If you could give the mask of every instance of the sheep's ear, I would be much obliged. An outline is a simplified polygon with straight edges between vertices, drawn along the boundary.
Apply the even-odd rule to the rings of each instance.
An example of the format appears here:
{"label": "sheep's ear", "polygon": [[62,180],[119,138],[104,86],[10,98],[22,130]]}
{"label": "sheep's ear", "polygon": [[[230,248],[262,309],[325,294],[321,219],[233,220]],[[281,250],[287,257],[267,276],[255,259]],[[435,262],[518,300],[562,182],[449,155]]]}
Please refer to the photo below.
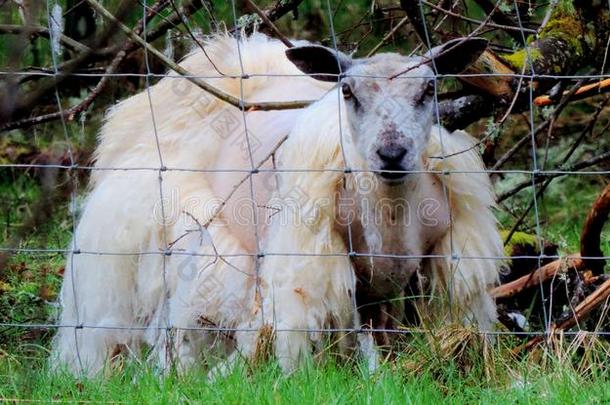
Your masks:
{"label": "sheep's ear", "polygon": [[339,80],[339,75],[349,69],[353,62],[350,57],[342,53],[323,46],[315,45],[306,45],[287,49],[286,54],[289,60],[300,70],[318,80],[335,82]]}
{"label": "sheep's ear", "polygon": [[429,65],[435,69],[437,74],[453,74],[461,72],[477,60],[487,47],[488,41],[483,38],[474,37],[472,38],[459,38],[449,41],[442,45],[433,48],[424,56],[430,59]]}

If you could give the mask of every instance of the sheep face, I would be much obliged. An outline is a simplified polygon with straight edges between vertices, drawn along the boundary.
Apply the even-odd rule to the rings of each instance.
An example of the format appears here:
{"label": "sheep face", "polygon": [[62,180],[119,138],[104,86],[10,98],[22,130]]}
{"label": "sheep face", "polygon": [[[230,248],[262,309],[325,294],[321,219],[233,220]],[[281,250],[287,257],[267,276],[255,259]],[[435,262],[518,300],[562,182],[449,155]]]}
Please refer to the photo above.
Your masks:
{"label": "sheep face", "polygon": [[[344,101],[346,114],[345,119],[350,130],[349,135],[361,160],[366,165],[365,169],[376,172],[385,182],[400,182],[412,171],[422,170],[422,155],[425,151],[434,117],[435,80],[433,71],[429,66],[421,64],[421,58],[408,58],[393,54],[375,56],[352,66],[339,83],[341,95]],[[403,76],[391,78],[397,73],[409,66],[414,68]]]}
{"label": "sheep face", "polygon": [[401,183],[410,172],[422,170],[423,154],[428,143],[431,127],[435,119],[436,72],[440,74],[450,74],[460,72],[477,59],[487,46],[487,41],[479,38],[467,38],[454,40],[433,49],[422,57],[405,57],[398,54],[380,54],[364,59],[354,59],[344,54],[321,46],[313,45],[291,48],[286,51],[288,58],[302,71],[319,80],[337,81],[346,112],[345,119],[350,130],[351,140],[365,165],[363,169],[373,171],[385,181],[391,183]]}

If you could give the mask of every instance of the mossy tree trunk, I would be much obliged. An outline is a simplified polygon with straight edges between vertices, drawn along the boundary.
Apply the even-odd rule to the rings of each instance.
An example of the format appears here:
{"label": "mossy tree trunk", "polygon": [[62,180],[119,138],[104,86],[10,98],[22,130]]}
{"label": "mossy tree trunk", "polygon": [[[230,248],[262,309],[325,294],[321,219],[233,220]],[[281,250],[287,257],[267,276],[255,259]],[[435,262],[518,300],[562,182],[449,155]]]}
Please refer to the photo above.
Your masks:
{"label": "mossy tree trunk", "polygon": [[[524,41],[527,45],[509,54],[499,54],[488,49],[466,73],[491,76],[463,77],[459,79],[472,87],[478,95],[468,96],[454,102],[444,102],[441,111],[455,111],[458,115],[451,115],[450,121],[444,124],[451,128],[464,127],[482,117],[489,115],[492,110],[502,111],[511,104],[518,90],[517,102],[513,104],[513,112],[519,112],[529,108],[529,84],[533,87],[535,95],[544,94],[561,80],[557,76],[571,75],[588,67],[593,67],[600,72],[605,65],[605,53],[610,29],[608,3],[602,0],[559,0],[547,21],[537,34],[525,36]],[[418,4],[418,0],[402,0],[401,4],[409,16],[420,9],[413,4]],[[519,82],[517,75],[533,76],[533,81]],[[421,24],[421,19],[416,14],[410,19],[413,25]]]}
{"label": "mossy tree trunk", "polygon": [[[534,75],[535,81],[533,85],[537,93],[546,92],[557,80],[549,76],[564,76],[574,74],[579,70],[589,66],[600,68],[598,61],[602,60],[609,31],[608,16],[609,12],[607,5],[600,1],[582,1],[560,0],[554,9],[549,19],[536,36],[529,36],[526,40],[528,46],[506,55],[497,55],[489,51],[473,69],[472,73],[506,74],[508,70],[517,74]],[[464,79],[490,95],[512,98],[516,89],[513,78],[505,77],[504,79],[490,78],[475,80]]]}

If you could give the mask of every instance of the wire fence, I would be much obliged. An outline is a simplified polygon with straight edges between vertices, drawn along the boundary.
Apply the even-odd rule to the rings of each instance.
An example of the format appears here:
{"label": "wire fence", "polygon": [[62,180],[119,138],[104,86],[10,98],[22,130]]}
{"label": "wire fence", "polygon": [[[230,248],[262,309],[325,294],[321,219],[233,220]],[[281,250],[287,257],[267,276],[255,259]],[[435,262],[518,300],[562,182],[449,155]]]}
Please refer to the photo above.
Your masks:
{"label": "wire fence", "polygon": [[[9,254],[45,255],[56,254],[66,255],[68,265],[63,283],[62,312],[70,315],[47,323],[0,322],[1,328],[46,329],[66,330],[66,335],[59,338],[58,344],[67,346],[59,351],[73,351],[80,369],[87,368],[100,352],[107,356],[114,353],[114,345],[138,346],[137,341],[146,341],[165,358],[161,362],[181,361],[180,346],[176,341],[185,337],[175,335],[180,332],[229,334],[231,343],[227,345],[235,350],[247,352],[240,344],[239,333],[261,334],[267,325],[271,325],[277,337],[285,333],[306,334],[312,338],[307,344],[315,345],[315,334],[324,333],[332,334],[353,333],[367,336],[428,334],[430,330],[417,324],[408,324],[404,317],[404,303],[411,293],[417,297],[418,306],[405,310],[416,312],[433,308],[431,287],[425,285],[425,279],[435,277],[428,273],[433,263],[446,260],[449,264],[446,277],[454,277],[460,267],[463,274],[469,274],[469,267],[490,269],[500,268],[502,263],[523,263],[527,259],[536,263],[520,274],[507,275],[502,285],[487,285],[491,293],[474,289],[473,293],[498,299],[499,323],[491,329],[479,331],[486,336],[514,336],[532,339],[551,336],[559,331],[565,335],[581,334],[585,326],[582,322],[594,312],[599,317],[605,317],[608,297],[607,276],[602,272],[591,272],[589,268],[610,258],[599,251],[600,235],[608,209],[607,196],[598,200],[598,215],[589,223],[597,226],[597,246],[583,248],[579,257],[569,257],[565,254],[545,251],[543,225],[539,204],[551,179],[566,176],[609,176],[610,171],[600,166],[598,170],[590,168],[610,160],[610,151],[601,151],[591,158],[573,163],[572,156],[585,137],[593,132],[599,116],[604,111],[606,100],[602,100],[597,114],[591,116],[591,126],[577,138],[556,167],[551,167],[539,149],[539,135],[547,133],[549,137],[557,119],[566,105],[586,83],[599,83],[593,95],[604,93],[603,80],[610,79],[604,72],[604,62],[600,73],[574,74],[575,69],[566,70],[566,74],[550,74],[539,61],[541,50],[534,45],[522,47],[523,61],[521,71],[481,72],[471,69],[461,73],[438,73],[434,60],[416,59],[410,68],[392,75],[363,73],[357,69],[338,72],[339,89],[333,84],[318,88],[308,83],[307,95],[317,93],[325,99],[336,96],[336,139],[342,165],[336,166],[302,167],[291,161],[276,162],[276,156],[299,143],[290,143],[294,125],[305,125],[297,119],[301,112],[316,107],[315,99],[305,100],[300,110],[293,109],[285,115],[281,102],[301,101],[301,94],[284,95],[280,100],[270,100],[251,91],[251,81],[271,78],[289,92],[293,82],[308,75],[253,72],[247,69],[252,63],[252,52],[244,24],[234,0],[229,3],[233,28],[229,30],[238,61],[233,65],[224,60],[213,60],[218,53],[205,53],[209,42],[201,41],[194,48],[194,53],[214,74],[198,75],[189,71],[158,74],[150,66],[161,59],[147,37],[159,11],[170,6],[177,25],[188,26],[187,3],[181,8],[172,1],[159,1],[151,5],[145,0],[132,7],[141,7],[140,21],[130,29],[108,17],[103,6],[94,1],[86,1],[105,22],[107,31],[127,29],[128,45],[143,48],[145,73],[121,73],[114,69],[99,73],[84,73],[67,69],[60,56],[60,45],[66,42],[62,29],[61,5],[47,0],[46,5],[52,60],[52,71],[42,72],[2,70],[0,77],[11,78],[25,75],[46,77],[56,80],[52,91],[57,107],[54,117],[58,117],[65,140],[67,160],[61,163],[1,163],[0,167],[14,170],[49,169],[65,171],[71,179],[69,203],[73,237],[70,245],[63,249],[36,247],[2,246],[0,251]],[[370,121],[375,116],[391,117],[386,122],[399,125],[391,136],[399,136],[401,129],[415,131],[418,127],[408,120],[414,117],[424,121],[444,122],[446,111],[453,111],[461,96],[478,97],[488,104],[501,97],[493,95],[481,95],[481,90],[454,98],[439,93],[445,78],[467,83],[472,88],[476,80],[499,80],[511,88],[511,96],[496,105],[503,113],[497,115],[496,124],[503,125],[510,114],[520,113],[525,116],[529,130],[526,138],[516,144],[524,149],[529,145],[530,167],[505,168],[499,163],[515,159],[515,151],[508,150],[506,155],[485,167],[442,168],[443,163],[479,152],[492,136],[473,134],[480,141],[461,150],[447,152],[446,147],[456,135],[435,127],[440,154],[426,156],[426,162],[442,162],[434,167],[432,163],[422,167],[377,167],[353,166],[354,162],[367,161],[353,158],[360,136],[376,137],[372,130],[355,127],[354,117],[364,113],[348,106],[348,99],[353,96],[340,87],[349,80],[357,80],[357,85],[366,86],[383,80],[391,97],[384,99],[382,111],[367,116]],[[126,77],[143,79],[145,84],[141,98],[145,96],[147,111],[135,110],[139,117],[126,114],[118,118],[110,117],[107,131],[112,131],[113,120],[132,118],[136,124],[125,128],[136,129],[143,116],[151,124],[144,129],[149,139],[134,133],[134,139],[147,144],[131,145],[124,152],[120,145],[102,145],[95,164],[78,164],[73,151],[72,115],[65,113],[74,109],[62,96],[62,81],[67,76],[109,80]],[[473,198],[448,186],[456,175],[474,176],[483,174],[495,179],[507,175],[525,175],[525,179],[514,188],[498,193],[502,202],[525,190],[531,190],[531,198],[520,213],[514,213],[514,226],[506,239],[510,239],[528,217],[531,221],[535,245],[533,251],[516,254],[489,254],[463,249],[470,236],[455,233],[460,231],[453,221],[466,215],[461,211],[456,211],[455,198]],[[540,41],[544,27],[533,29],[531,22],[525,27],[520,11],[515,12],[514,26],[499,23],[495,17],[523,8],[520,2],[476,2],[490,4],[494,10],[479,20],[460,14],[458,5],[438,4],[420,0],[403,7],[407,20],[413,27],[409,34],[420,38],[419,55],[439,45],[437,30],[447,18],[469,21],[466,39],[488,34],[490,30],[503,29],[522,44]],[[357,193],[375,195],[385,189],[390,210],[399,208],[409,210],[408,222],[400,229],[383,218],[385,206],[373,209],[371,218],[358,217],[352,212],[342,218],[334,201],[319,201],[304,184],[315,184],[305,180],[300,184],[281,184],[282,178],[295,179],[316,175],[323,179],[327,173],[334,173],[343,180],[337,187],[361,176],[364,181],[357,184]],[[340,233],[337,229],[343,229],[343,250],[339,251],[317,245],[311,252],[306,245],[299,251],[286,251],[272,243],[277,240],[269,233],[288,227],[306,228],[313,232]],[[412,201],[405,195],[401,203],[389,199],[396,197],[381,177],[389,173],[404,181],[404,173],[424,185],[428,175],[441,182],[435,195],[443,197],[433,206],[411,207]],[[210,149],[214,148],[223,159],[221,152],[236,154],[217,164],[199,160],[187,150],[193,145],[188,140],[174,137],[172,124],[197,127],[202,123],[209,128],[199,132],[207,136],[216,133],[217,137],[209,140]],[[417,241],[418,235],[409,234],[409,229],[419,229],[419,233],[430,232],[425,221],[437,220],[444,206],[448,210],[445,215],[450,221],[446,226],[448,251],[435,252],[432,245],[420,246],[419,253],[412,250],[416,243],[399,237],[401,232]],[[421,83],[432,76],[430,111],[409,115],[418,106],[411,101],[395,101],[396,92],[391,90],[401,86],[409,91],[415,91],[410,83]],[[291,284],[292,297],[278,293],[270,282],[290,283],[292,278],[310,281],[312,286],[320,286],[319,280],[326,277],[328,285],[337,282],[333,277],[350,276],[340,285],[352,287],[341,297],[336,297],[337,291],[308,291],[309,285]],[[336,32],[333,23],[341,3],[325,0],[320,3],[328,21],[329,46],[338,56],[350,50],[338,40],[342,35]],[[376,266],[391,276],[384,300],[361,297],[368,287],[362,268],[373,279]],[[523,316],[512,298],[539,302],[541,329],[528,331],[527,324],[515,319]],[[541,96],[537,85],[553,93],[555,109],[549,112],[550,117],[539,124],[535,99]],[[463,291],[452,291],[452,281],[447,280],[448,313],[461,310],[459,319],[446,319],[442,322],[471,320],[467,308],[455,308]],[[322,230],[315,231],[319,217],[294,216],[294,211],[302,214],[312,207],[334,213],[333,222],[327,222]],[[217,96],[202,89],[202,81],[238,99],[238,105],[218,101]],[[205,193],[192,193],[198,198],[183,200],[191,191],[193,174],[204,180],[196,184],[211,184]],[[171,100],[154,100],[160,93],[153,90],[164,81],[152,83],[158,79],[170,81]],[[477,230],[476,220],[481,217],[481,232],[486,232],[485,212],[468,213],[474,223],[468,230]],[[302,150],[301,155],[315,154],[325,140],[312,134],[312,151]],[[605,337],[610,331],[605,329],[603,318],[594,322],[598,327],[588,332]],[[420,280],[414,291],[406,292],[412,280],[399,273],[402,269]],[[393,251],[383,244],[396,239],[402,240],[404,250]],[[306,267],[312,263],[347,266],[344,270]],[[404,30],[407,25],[401,22],[387,33],[381,44],[387,44],[400,26]],[[563,5],[552,1],[547,7],[546,21]],[[274,117],[267,126],[257,124],[257,113]],[[84,186],[79,171],[95,176],[89,188]],[[240,84],[229,91],[220,82],[230,77]],[[5,130],[11,129],[32,118],[28,117],[2,126]],[[320,115],[320,123],[306,123],[311,128],[322,127],[328,115]],[[97,332],[111,331],[101,338],[107,343],[99,343],[100,337],[94,333],[83,333],[88,329]],[[288,318],[300,319],[309,317],[325,318],[296,322],[291,327]],[[195,101],[176,105],[164,104],[181,98]],[[367,226],[379,227],[377,235],[366,235]],[[241,238],[248,241],[246,250],[236,247]],[[155,188],[154,201],[137,202],[137,198],[152,199],[151,187]],[[288,266],[281,270],[267,263],[274,261]],[[418,66],[430,62],[432,75]],[[225,72],[221,70],[227,65],[237,66],[237,71]],[[129,110],[128,102],[119,105],[114,111]],[[285,344],[298,346],[300,342],[287,337]],[[207,350],[215,342],[200,345],[197,350]],[[198,131],[186,127],[184,134],[197,135]],[[364,308],[374,306],[377,312],[371,316]],[[105,162],[116,162],[115,156],[124,161],[106,167]],[[148,46],[141,46],[132,37],[138,36]],[[263,22],[260,27],[274,27],[273,21]],[[264,108],[249,108],[247,103],[256,103]],[[82,110],[76,109],[76,116],[87,111],[89,104]],[[202,121],[183,122],[184,116]],[[299,246],[299,241],[295,241],[282,246]],[[510,284],[514,287],[511,292],[501,288]],[[128,246],[117,243],[113,239],[129,242]],[[241,235],[230,233],[242,227]],[[280,94],[282,90],[272,89],[271,94]],[[561,298],[557,288],[566,289]],[[326,308],[329,300],[337,307]],[[88,195],[84,203],[79,199],[81,195]],[[366,66],[366,58],[356,62]],[[352,197],[350,208],[358,203]],[[140,147],[142,151],[141,159],[136,156]],[[190,317],[190,324],[184,322],[184,317]],[[270,94],[263,87],[260,94]],[[405,105],[409,106],[409,114],[404,112]],[[172,115],[177,123],[168,122]],[[228,277],[227,272],[241,275]],[[136,212],[141,208],[152,212]],[[83,221],[90,221],[92,225],[83,225]],[[174,17],[166,15],[160,21]],[[368,250],[361,249],[363,244],[368,246]],[[193,91],[201,92],[194,98]],[[582,206],[583,213],[590,207]],[[488,49],[499,50],[498,45]],[[85,285],[86,292],[79,291]],[[118,218],[125,222],[117,224]],[[438,242],[444,237],[436,236]],[[481,308],[470,308],[476,312]],[[296,8],[299,2],[292,2]]]}

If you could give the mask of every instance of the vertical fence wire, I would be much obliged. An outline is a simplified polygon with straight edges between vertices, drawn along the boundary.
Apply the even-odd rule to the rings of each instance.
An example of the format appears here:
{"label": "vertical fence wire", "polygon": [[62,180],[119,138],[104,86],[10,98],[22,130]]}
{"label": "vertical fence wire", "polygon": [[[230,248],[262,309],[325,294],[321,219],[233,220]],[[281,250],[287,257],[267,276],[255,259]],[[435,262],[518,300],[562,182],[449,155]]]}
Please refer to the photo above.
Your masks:
{"label": "vertical fence wire", "polygon": [[[54,87],[54,95],[60,116],[63,133],[70,162],[69,174],[72,185],[70,196],[72,238],[71,247],[68,254],[70,267],[70,288],[74,297],[75,325],[73,332],[75,345],[76,359],[81,373],[84,369],[84,365],[81,357],[79,341],[79,330],[82,330],[80,312],[80,310],[77,299],[77,288],[74,273],[74,255],[79,253],[77,246],[76,234],[77,224],[76,212],[77,174],[75,170],[77,167],[72,150],[72,140],[69,133],[57,83]],[[51,0],[45,0],[50,40],[51,57],[53,68],[53,74],[56,78],[59,74],[57,50],[53,43],[58,43],[59,39],[58,37],[63,29],[58,32],[58,28],[62,26],[62,21],[57,21],[61,16],[61,7],[58,12],[56,11],[59,6],[56,2],[53,2],[54,11],[51,6]]]}
{"label": "vertical fence wire", "polygon": [[[338,105],[337,112],[337,118],[339,122],[338,127],[339,134],[340,152],[342,156],[344,175],[343,179],[345,188],[345,183],[349,177],[353,183],[353,187],[358,187],[358,182],[355,178],[356,174],[351,169],[351,163],[348,159],[345,147],[345,140],[343,131],[344,119],[342,115],[341,102],[341,91],[337,91],[337,101]],[[332,43],[332,49],[339,59],[340,52],[337,46],[336,35],[334,27],[334,14],[331,9],[330,0],[326,0],[326,11],[329,24],[330,32]],[[352,317],[352,323],[354,329],[361,329],[364,325],[358,314],[358,307],[356,290],[351,293],[351,305],[353,313]],[[347,227],[347,246],[348,250],[347,255],[348,259],[355,257],[356,253],[354,246],[352,224],[348,222]],[[355,289],[357,282],[355,272],[350,268],[346,269],[350,275],[350,284]],[[343,73],[341,63],[338,63],[339,72],[340,72],[338,80],[342,79]],[[374,330],[374,325],[367,326]]]}
{"label": "vertical fence wire", "polygon": [[[262,295],[261,284],[260,263],[264,257],[264,253],[261,249],[261,242],[259,232],[259,227],[258,208],[256,200],[254,181],[254,176],[259,175],[258,164],[254,161],[253,151],[252,138],[249,132],[244,104],[246,101],[244,95],[244,81],[249,80],[250,74],[245,70],[242,55],[242,31],[239,24],[236,8],[235,0],[231,0],[231,10],[234,27],[236,48],[239,61],[239,69],[240,73],[239,82],[239,92],[241,121],[243,125],[244,135],[250,168],[250,172],[248,176],[248,183],[252,216],[252,223],[255,241],[255,254],[254,258],[255,282],[256,296]],[[264,326],[267,320],[265,316],[265,309],[263,304],[260,308],[261,314],[261,321]]]}
{"label": "vertical fence wire", "polygon": [[[169,307],[169,299],[170,291],[167,279],[167,261],[170,253],[167,227],[163,180],[163,176],[166,169],[164,162],[155,115],[155,107],[152,95],[150,81],[151,70],[148,51],[145,47],[144,52],[144,59],[146,71],[145,80],[145,88],[153,130],[154,141],[159,161],[158,174],[158,182],[159,198],[161,214],[161,226],[162,246],[160,246],[162,267],[161,271],[163,291],[162,298],[161,311],[158,322],[162,323],[159,327],[159,333],[164,334],[164,348],[160,349],[163,353],[164,359],[164,368],[172,366],[173,360],[173,341],[172,326],[170,322]],[[147,0],[142,0],[142,37],[146,42],[147,34],[148,17]]]}
{"label": "vertical fence wire", "polygon": [[[460,255],[455,251],[453,222],[454,214],[445,179],[446,181],[452,173],[443,173],[441,176],[441,186],[445,202],[449,208],[448,216],[450,225],[449,226],[450,248],[449,257],[444,259],[448,264],[450,271],[450,280],[448,284],[447,298],[449,302],[450,319],[455,322],[460,320],[453,319],[455,286],[455,278],[458,272],[458,267],[460,264]],[[431,61],[434,77],[434,111],[435,119],[438,124],[438,130],[440,146],[440,158],[443,162],[447,157],[444,141],[444,134],[441,128],[441,120],[438,101],[438,78],[439,72],[433,57]],[[425,46],[431,54],[433,47],[428,29],[423,4],[420,0],[418,6],[419,11],[426,43]]]}
{"label": "vertical fence wire", "polygon": [[[531,142],[532,174],[531,172],[533,194],[532,192],[532,200],[534,212],[535,229],[536,237],[538,242],[540,254],[544,253],[544,247],[542,243],[543,239],[540,226],[540,217],[538,209],[536,175],[538,171],[537,153],[534,110],[534,99],[533,86],[530,85],[528,91],[529,103],[532,108],[530,108],[528,119],[530,128]],[[534,65],[534,60],[528,47],[525,47],[526,56],[524,65],[528,65],[530,72],[530,83],[533,83],[536,76]],[[551,316],[550,318],[551,307],[547,313],[545,305],[542,305],[545,330],[547,334],[551,328]],[[513,2],[516,12],[516,17],[524,43],[527,43],[523,29],[521,18],[517,2]],[[546,301],[542,280],[539,282],[539,289],[543,303]],[[542,258],[538,255],[537,262],[537,267],[540,268],[542,263]],[[551,6],[556,8],[556,5]]]}

